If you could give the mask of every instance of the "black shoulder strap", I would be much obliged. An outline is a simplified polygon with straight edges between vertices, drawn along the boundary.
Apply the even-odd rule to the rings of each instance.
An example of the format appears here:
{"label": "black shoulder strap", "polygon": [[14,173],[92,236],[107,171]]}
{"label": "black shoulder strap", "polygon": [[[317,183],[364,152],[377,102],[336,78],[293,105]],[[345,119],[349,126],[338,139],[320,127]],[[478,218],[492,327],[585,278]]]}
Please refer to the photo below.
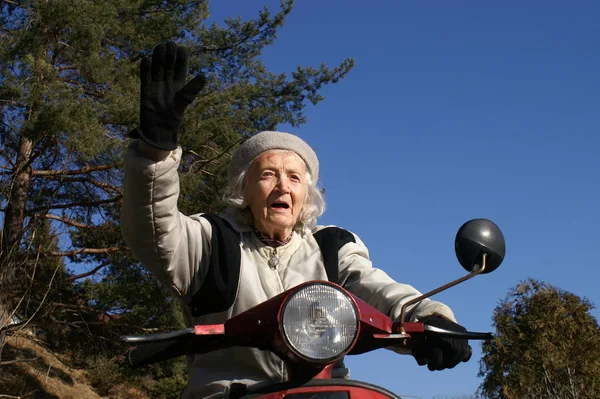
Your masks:
{"label": "black shoulder strap", "polygon": [[[240,242],[240,235],[227,221],[215,214],[203,214],[202,216],[211,223],[212,228],[211,243],[211,253],[207,272],[199,289],[193,296],[190,305],[193,317],[198,317],[227,310],[234,304],[239,282],[241,257]],[[338,253],[341,247],[350,242],[356,242],[354,236],[346,230],[336,227],[327,227],[313,234],[321,251],[327,275],[329,281],[339,284],[339,276]]]}
{"label": "black shoulder strap", "polygon": [[239,281],[241,256],[240,243],[240,235],[227,221],[215,214],[203,214],[202,216],[210,222],[212,227],[211,244],[211,253],[207,272],[201,286],[193,296],[190,305],[193,317],[198,317],[213,313],[225,311],[233,305],[237,292]]}
{"label": "black shoulder strap", "polygon": [[313,235],[319,246],[323,259],[328,279],[330,281],[339,285],[339,265],[338,252],[344,245],[350,242],[356,242],[354,235],[348,231],[338,227],[326,227],[313,234]]}

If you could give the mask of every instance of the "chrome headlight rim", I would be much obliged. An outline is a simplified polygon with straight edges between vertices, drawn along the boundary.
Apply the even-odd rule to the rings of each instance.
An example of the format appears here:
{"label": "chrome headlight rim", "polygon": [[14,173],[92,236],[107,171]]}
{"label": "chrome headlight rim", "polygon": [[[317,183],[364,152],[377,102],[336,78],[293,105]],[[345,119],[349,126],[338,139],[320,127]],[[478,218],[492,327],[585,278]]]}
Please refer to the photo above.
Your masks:
{"label": "chrome headlight rim", "polygon": [[[331,363],[345,356],[350,351],[357,341],[359,336],[360,322],[360,314],[359,309],[353,297],[340,287],[335,284],[325,281],[314,281],[316,282],[307,283],[303,285],[288,296],[285,299],[281,305],[279,315],[279,325],[280,333],[285,343],[286,348],[292,352],[296,356],[307,362],[321,364]],[[315,286],[325,286],[334,289],[343,295],[348,301],[354,314],[355,321],[354,330],[355,331],[354,336],[350,342],[344,350],[333,356],[326,358],[316,358],[308,356],[299,351],[289,339],[284,326],[284,317],[285,311],[291,300],[296,295],[306,289]]]}

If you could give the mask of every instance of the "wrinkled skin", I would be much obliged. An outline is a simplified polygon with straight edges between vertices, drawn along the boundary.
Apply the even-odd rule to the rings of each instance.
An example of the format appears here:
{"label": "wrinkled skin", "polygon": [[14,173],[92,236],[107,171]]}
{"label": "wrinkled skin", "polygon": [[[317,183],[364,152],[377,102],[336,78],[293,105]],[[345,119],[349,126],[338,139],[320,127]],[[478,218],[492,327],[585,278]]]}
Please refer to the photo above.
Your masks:
{"label": "wrinkled skin", "polygon": [[251,166],[247,175],[245,185],[245,198],[250,208],[254,221],[254,227],[263,233],[274,239],[284,240],[291,234],[304,206],[307,190],[307,172],[305,163],[296,153],[288,151],[272,150],[263,153],[257,157]]}

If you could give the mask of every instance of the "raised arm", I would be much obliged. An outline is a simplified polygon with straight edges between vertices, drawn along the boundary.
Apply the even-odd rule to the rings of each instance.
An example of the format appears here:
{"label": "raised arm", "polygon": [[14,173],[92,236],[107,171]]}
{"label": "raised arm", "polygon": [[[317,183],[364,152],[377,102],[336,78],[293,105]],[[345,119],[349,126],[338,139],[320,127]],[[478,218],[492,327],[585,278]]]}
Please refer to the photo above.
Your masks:
{"label": "raised arm", "polygon": [[203,279],[202,259],[209,249],[211,229],[208,221],[197,216],[188,217],[178,212],[179,183],[178,168],[181,157],[181,149],[177,147],[177,137],[186,107],[192,102],[205,83],[203,75],[197,76],[186,85],[188,55],[186,50],[172,42],[157,44],[152,56],[143,59],[140,66],[141,91],[140,126],[130,133],[136,139],[128,148],[125,159],[124,195],[121,212],[121,229],[125,240],[135,256],[164,283],[176,290],[181,295],[188,295]]}

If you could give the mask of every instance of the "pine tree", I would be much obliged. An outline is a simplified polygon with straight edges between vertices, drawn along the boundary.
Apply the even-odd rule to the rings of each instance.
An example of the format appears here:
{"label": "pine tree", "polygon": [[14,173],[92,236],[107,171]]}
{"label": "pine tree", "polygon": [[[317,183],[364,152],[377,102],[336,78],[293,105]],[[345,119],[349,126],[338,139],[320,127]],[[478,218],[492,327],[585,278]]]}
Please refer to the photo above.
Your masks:
{"label": "pine tree", "polygon": [[486,397],[495,398],[550,398],[554,399],[573,398],[600,398],[600,339],[598,323],[590,313],[593,306],[588,300],[545,283],[530,279],[514,287],[495,310],[493,319],[496,329],[496,339],[483,344],[483,357],[480,363],[480,376],[485,377],[479,391]]}
{"label": "pine tree", "polygon": [[[190,50],[190,74],[205,73],[209,83],[194,104],[188,108],[179,141],[183,149],[180,207],[184,213],[222,210],[221,195],[225,182],[225,168],[232,150],[250,135],[286,123],[295,126],[305,123],[304,106],[321,102],[320,88],[341,79],[354,67],[351,59],[343,60],[338,67],[299,67],[289,75],[269,72],[259,58],[264,48],[271,45],[294,4],[289,0],[282,2],[281,10],[273,15],[266,7],[253,19],[230,18],[222,25],[207,25],[208,1],[170,0],[132,2],[128,0],[97,1],[93,0],[20,0],[0,3],[0,200],[2,229],[0,251],[0,336],[17,328],[8,324],[12,313],[34,325],[41,314],[76,330],[80,322],[88,323],[86,331],[115,337],[121,332],[160,328],[178,323],[174,301],[127,251],[118,226],[122,175],[122,160],[128,142],[127,133],[138,124],[139,90],[139,62],[160,41],[175,40]],[[43,259],[50,271],[53,263],[62,276],[58,281],[47,273],[34,275],[39,286],[51,286],[61,280],[60,292],[46,298],[37,314],[20,302],[28,287],[21,282],[20,265],[31,265],[32,259]],[[44,236],[58,235],[51,245],[32,245],[34,233],[43,226]],[[90,272],[76,274],[71,269],[76,265],[86,267]],[[63,329],[64,341],[75,341]],[[91,329],[94,325],[104,326],[102,332]]]}

